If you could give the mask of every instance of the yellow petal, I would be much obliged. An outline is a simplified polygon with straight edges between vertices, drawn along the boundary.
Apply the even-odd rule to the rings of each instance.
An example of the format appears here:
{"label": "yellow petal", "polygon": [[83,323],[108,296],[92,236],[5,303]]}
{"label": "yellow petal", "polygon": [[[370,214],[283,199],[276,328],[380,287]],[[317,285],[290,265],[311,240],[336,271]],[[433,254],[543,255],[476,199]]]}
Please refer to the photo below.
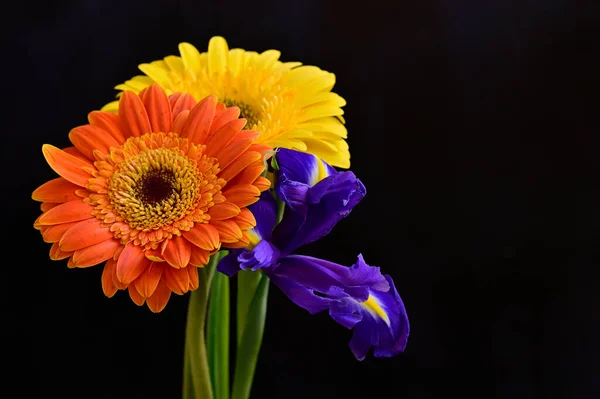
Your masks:
{"label": "yellow petal", "polygon": [[227,67],[228,50],[228,46],[226,40],[222,37],[216,36],[210,39],[208,47],[208,69],[210,75],[215,74],[220,74],[225,72]]}
{"label": "yellow petal", "polygon": [[159,84],[164,87],[171,87],[171,82],[167,69],[157,66],[157,62],[154,62],[150,64],[139,64],[138,68],[147,75],[153,80]]}
{"label": "yellow petal", "polygon": [[201,72],[201,57],[199,52],[194,46],[189,43],[184,42],[179,44],[179,51],[181,55],[181,59],[185,68],[194,72],[197,77]]}

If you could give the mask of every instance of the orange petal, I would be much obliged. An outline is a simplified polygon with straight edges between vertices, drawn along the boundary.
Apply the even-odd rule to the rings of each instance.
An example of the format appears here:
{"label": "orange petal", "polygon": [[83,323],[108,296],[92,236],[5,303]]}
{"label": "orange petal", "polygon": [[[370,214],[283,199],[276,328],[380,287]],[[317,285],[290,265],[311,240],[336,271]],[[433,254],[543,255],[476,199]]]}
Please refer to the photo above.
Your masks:
{"label": "orange petal", "polygon": [[239,214],[234,217],[231,220],[237,223],[242,230],[247,230],[256,226],[257,222],[254,216],[250,210],[246,208],[242,208]]}
{"label": "orange petal", "polygon": [[160,312],[164,309],[170,298],[171,292],[167,286],[163,282],[159,282],[159,283],[155,291],[151,297],[148,297],[146,301],[148,306],[152,312],[156,313]]}
{"label": "orange petal", "polygon": [[151,263],[149,267],[136,279],[134,283],[136,288],[141,295],[147,298],[151,296],[155,291],[163,273],[164,266],[159,263]]}
{"label": "orange petal", "polygon": [[214,116],[214,121],[213,121],[208,134],[208,138],[212,137],[218,130],[230,121],[238,119],[240,114],[240,109],[234,106],[226,109],[219,113]]}
{"label": "orange petal", "polygon": [[120,128],[125,138],[132,137],[138,137],[151,131],[151,127],[148,115],[140,97],[133,92],[129,91],[124,91],[122,94],[119,105]]}
{"label": "orange petal", "polygon": [[189,110],[185,110],[180,113],[177,116],[174,121],[172,126],[171,131],[176,133],[180,133],[183,128],[183,127],[189,116],[190,111]]}
{"label": "orange petal", "polygon": [[[117,289],[122,290],[126,289],[128,285],[123,283],[118,280],[117,273],[117,262],[118,256],[116,260],[114,256],[111,261],[114,263],[114,267],[112,269],[111,280],[112,278],[112,283]],[[122,245],[120,248],[124,248]]]}
{"label": "orange petal", "polygon": [[33,227],[38,230],[42,230],[44,226],[39,221],[43,214],[37,217],[33,224]]}
{"label": "orange petal", "polygon": [[86,162],[87,162],[91,161],[84,155],[74,146],[64,148],[61,150],[69,154]]}
{"label": "orange petal", "polygon": [[59,244],[62,251],[75,251],[104,241],[114,237],[114,233],[110,231],[109,227],[103,227],[101,220],[94,218],[79,222],[66,232],[62,237]]}
{"label": "orange petal", "polygon": [[211,221],[218,220],[222,220],[229,219],[235,216],[240,213],[240,208],[236,205],[230,202],[225,202],[212,206],[208,211],[208,213],[211,217]]}
{"label": "orange petal", "polygon": [[224,245],[225,247],[233,249],[239,248],[243,248],[247,247],[250,243],[250,240],[248,236],[247,230],[243,232],[243,236],[240,240],[240,241],[233,243],[228,243]]}
{"label": "orange petal", "polygon": [[252,139],[247,139],[237,140],[237,136],[236,139],[228,144],[227,147],[215,155],[219,162],[219,166],[223,169],[230,165],[230,164],[249,148],[252,143]]}
{"label": "orange petal", "polygon": [[95,159],[93,152],[94,150],[98,150],[105,154],[109,153],[111,147],[119,147],[119,144],[116,139],[103,129],[90,125],[84,125],[72,129],[69,134],[69,139],[80,152],[90,159]]}
{"label": "orange petal", "polygon": [[189,290],[189,274],[186,268],[181,269],[177,269],[170,267],[165,267],[163,273],[162,279],[170,290],[179,295],[183,295],[185,293]]}
{"label": "orange petal", "polygon": [[97,127],[102,129],[110,134],[119,144],[123,144],[125,140],[120,128],[120,120],[119,115],[111,112],[93,111],[88,114],[88,120],[90,124]]}
{"label": "orange petal", "polygon": [[215,115],[216,116],[220,115],[221,113],[227,109],[227,107],[222,102],[218,102],[216,106]]}
{"label": "orange petal", "polygon": [[[195,246],[192,246],[192,250],[189,264],[198,267],[204,267],[209,261],[210,256],[210,252]],[[193,268],[187,267],[186,269],[195,269]],[[220,244],[219,247],[220,249]]]}
{"label": "orange petal", "polygon": [[125,247],[118,258],[117,267],[117,277],[120,282],[124,284],[129,284],[141,275],[152,262],[143,254],[143,249],[139,246],[135,245],[130,242]]}
{"label": "orange petal", "polygon": [[161,255],[159,250],[146,250],[144,253],[145,256],[149,259],[154,262],[165,262],[165,260],[163,256]]}
{"label": "orange petal", "polygon": [[171,106],[164,90],[158,84],[154,83],[141,91],[139,95],[146,109],[151,126],[152,132],[162,132],[167,133],[171,131],[171,124],[172,120],[171,111]]}
{"label": "orange petal", "polygon": [[192,109],[181,131],[181,137],[187,137],[193,144],[205,144],[209,131],[211,127],[215,113],[215,107],[217,99],[215,95],[209,95]]}
{"label": "orange petal", "polygon": [[248,184],[240,185],[228,187],[223,193],[227,200],[228,201],[233,203],[239,207],[245,207],[249,205],[258,201],[260,194],[260,190],[256,187],[252,185]]}
{"label": "orange petal", "polygon": [[45,203],[40,204],[40,209],[42,212],[46,212],[55,207],[61,204],[59,203],[43,202]]}
{"label": "orange petal", "polygon": [[253,141],[257,139],[260,135],[260,132],[255,131],[251,130],[242,130],[235,138],[235,140],[244,140],[249,139]]}
{"label": "orange petal", "polygon": [[32,199],[41,202],[53,202],[58,203],[72,201],[80,198],[75,194],[75,190],[79,189],[80,187],[72,183],[61,177],[59,177],[43,184],[32,193]]}
{"label": "orange petal", "polygon": [[198,271],[196,267],[189,267],[185,269],[188,271],[189,279],[189,289],[191,290],[195,290],[198,288],[199,284],[199,280]]}
{"label": "orange petal", "polygon": [[236,177],[226,183],[231,187],[243,184],[252,184],[264,171],[264,164],[261,162],[257,162],[252,164],[239,173]]}
{"label": "orange petal", "polygon": [[57,242],[55,242],[51,247],[50,251],[49,256],[51,260],[61,260],[67,258],[72,255],[72,252],[65,252],[61,251]]}
{"label": "orange petal", "polygon": [[105,295],[110,299],[116,293],[118,289],[113,283],[112,277],[116,263],[113,259],[109,259],[106,263],[103,270],[101,278],[102,288]]}
{"label": "orange petal", "polygon": [[267,144],[261,143],[254,143],[249,147],[249,151],[255,151],[260,153],[260,154],[264,156],[266,152],[273,150],[273,147]]}
{"label": "orange petal", "polygon": [[186,232],[183,232],[183,236],[197,247],[210,251],[217,250],[220,244],[220,239],[218,230],[213,226],[209,224],[195,224],[193,228]]}
{"label": "orange petal", "polygon": [[231,243],[238,242],[242,237],[242,232],[239,226],[234,222],[230,220],[224,220],[222,221],[211,221],[211,225],[212,225],[218,229],[220,238],[223,243]]}
{"label": "orange petal", "polygon": [[266,178],[262,176],[259,176],[253,183],[254,186],[258,188],[261,192],[264,191],[268,190],[271,186],[271,181]]}
{"label": "orange petal", "polygon": [[186,111],[190,111],[197,103],[193,96],[187,93],[179,92],[169,95],[169,101],[171,106],[172,112],[173,117],[176,118],[181,112]]}
{"label": "orange petal", "polygon": [[206,152],[207,156],[213,157],[220,153],[236,136],[241,130],[246,123],[246,119],[235,119],[230,121],[223,126],[217,131],[213,134],[207,144]]}
{"label": "orange petal", "polygon": [[53,225],[85,220],[93,217],[91,214],[94,208],[91,204],[87,204],[80,200],[75,200],[57,206],[44,213],[39,219],[38,223],[41,225]]}
{"label": "orange petal", "polygon": [[52,243],[60,241],[64,233],[72,227],[81,222],[70,222],[72,223],[67,223],[49,226],[44,226],[42,232],[43,239],[45,242]]}
{"label": "orange petal", "polygon": [[114,253],[120,245],[119,241],[112,238],[110,239],[82,249],[75,251],[72,258],[75,266],[80,268],[94,266],[113,257]]}
{"label": "orange petal", "polygon": [[86,186],[91,176],[82,169],[82,167],[92,167],[90,163],[67,153],[49,144],[45,144],[42,148],[43,153],[46,160],[52,169],[61,176],[72,183],[82,187]]}
{"label": "orange petal", "polygon": [[132,284],[128,288],[129,295],[132,300],[136,305],[141,306],[143,305],[146,299],[142,296],[139,293],[136,288],[134,288]]}
{"label": "orange petal", "polygon": [[191,251],[191,244],[188,240],[183,237],[174,237],[169,240],[162,254],[166,261],[172,266],[176,268],[181,268],[186,267],[189,262]]}
{"label": "orange petal", "polygon": [[[230,180],[247,167],[252,164],[262,159],[262,155],[257,152],[250,151],[244,153],[235,160],[219,174],[219,178],[220,177],[228,181]],[[264,171],[264,166],[261,161],[260,163]]]}

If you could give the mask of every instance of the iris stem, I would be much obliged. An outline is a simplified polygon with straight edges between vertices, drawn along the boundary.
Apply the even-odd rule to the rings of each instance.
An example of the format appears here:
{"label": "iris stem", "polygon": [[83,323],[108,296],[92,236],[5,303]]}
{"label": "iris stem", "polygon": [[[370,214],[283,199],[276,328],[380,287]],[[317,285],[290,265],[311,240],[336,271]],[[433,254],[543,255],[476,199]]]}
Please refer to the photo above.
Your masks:
{"label": "iris stem", "polygon": [[[253,271],[248,270],[237,273],[238,285],[236,312],[237,329],[236,333],[237,345],[234,380],[233,382],[232,399],[247,399],[250,394],[252,383],[264,332],[266,317],[269,282],[269,278],[260,271]],[[282,220],[286,204],[277,198],[277,224]]]}
{"label": "iris stem", "polygon": [[210,272],[216,267],[219,257],[215,254],[211,258],[207,267],[198,270],[199,278],[199,284],[197,289],[191,292],[189,302],[185,337],[183,385],[183,399],[202,399],[213,398],[213,391],[211,385],[206,349],[204,327],[205,327],[207,304],[209,289],[209,280]]}
{"label": "iris stem", "polygon": [[252,300],[261,277],[261,271],[255,271],[247,270],[245,271],[240,271],[237,275],[237,292],[236,315],[236,332],[237,346],[239,350],[244,329],[246,325],[246,318],[249,311]]}
{"label": "iris stem", "polygon": [[269,280],[267,276],[261,273],[259,277],[260,279],[253,298],[250,305],[246,319],[246,323],[236,356],[234,380],[233,379],[232,399],[248,399],[250,395],[254,374],[263,336],[266,317]]}

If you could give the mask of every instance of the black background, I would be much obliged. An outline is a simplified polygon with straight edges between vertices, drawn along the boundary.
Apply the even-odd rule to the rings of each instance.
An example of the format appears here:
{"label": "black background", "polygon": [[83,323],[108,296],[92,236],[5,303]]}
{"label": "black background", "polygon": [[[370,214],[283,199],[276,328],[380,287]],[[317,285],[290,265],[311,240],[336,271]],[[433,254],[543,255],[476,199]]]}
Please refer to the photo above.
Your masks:
{"label": "black background", "polygon": [[101,267],[69,271],[65,263],[48,260],[49,246],[31,226],[40,211],[29,195],[35,187],[55,176],[41,156],[42,143],[67,146],[69,129],[86,122],[86,114],[114,98],[113,86],[138,73],[136,65],[177,53],[177,43],[188,40],[204,52],[211,35],[224,35],[230,46],[260,51],[272,48],[282,50],[282,60],[316,65],[337,75],[335,91],[344,97],[353,170],[367,186],[368,196],[326,239],[304,248],[304,253],[351,265],[358,252],[393,276],[411,319],[411,334],[406,352],[392,359],[355,360],[346,346],[351,334],[324,315],[309,316],[272,286],[266,330],[253,389],[253,398],[395,397],[400,398],[595,398],[600,397],[599,295],[597,269],[600,262],[599,123],[599,73],[600,5],[597,1],[537,0],[352,2],[306,1],[256,2],[208,1],[85,1],[11,4],[3,13],[3,63],[4,108],[2,188],[3,206],[3,326],[4,380],[19,393],[9,397],[137,398],[176,398],[180,396],[183,340],[187,297],[174,296],[161,315],[135,306],[123,291],[110,300],[101,293]]}

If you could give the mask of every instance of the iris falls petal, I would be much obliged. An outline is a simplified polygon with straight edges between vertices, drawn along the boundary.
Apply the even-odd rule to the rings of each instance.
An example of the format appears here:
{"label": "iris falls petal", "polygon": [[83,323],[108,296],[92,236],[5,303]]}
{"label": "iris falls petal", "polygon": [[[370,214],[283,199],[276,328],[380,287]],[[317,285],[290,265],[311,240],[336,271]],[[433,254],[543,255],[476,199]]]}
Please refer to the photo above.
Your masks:
{"label": "iris falls petal", "polygon": [[409,332],[409,323],[404,305],[396,290],[392,278],[381,275],[379,268],[367,265],[360,255],[356,264],[351,267],[347,267],[307,256],[290,256],[281,259],[280,263],[266,272],[274,283],[295,303],[313,313],[327,304],[330,316],[336,321],[347,328],[353,329],[354,333],[349,345],[356,358],[362,360],[372,347],[376,357],[390,357],[404,350]]}

